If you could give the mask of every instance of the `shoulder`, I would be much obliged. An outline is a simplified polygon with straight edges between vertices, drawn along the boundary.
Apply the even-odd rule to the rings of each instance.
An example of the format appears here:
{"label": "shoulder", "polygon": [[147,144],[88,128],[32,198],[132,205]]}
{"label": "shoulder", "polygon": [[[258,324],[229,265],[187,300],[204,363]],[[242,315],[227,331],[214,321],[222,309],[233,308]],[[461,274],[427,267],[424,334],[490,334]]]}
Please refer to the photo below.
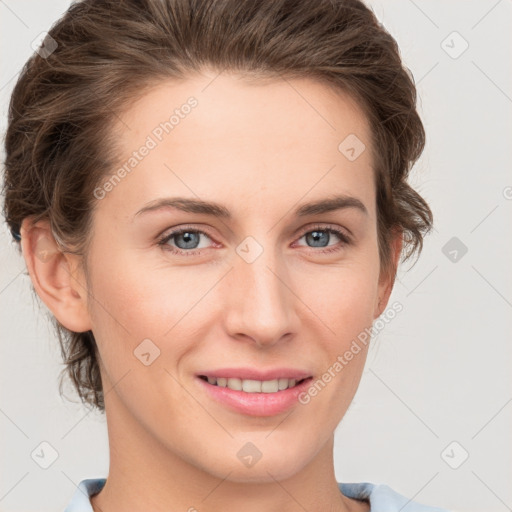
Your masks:
{"label": "shoulder", "polygon": [[350,498],[369,500],[371,512],[450,512],[445,509],[435,507],[421,504],[406,497],[400,494],[384,484],[376,484],[368,482],[356,483],[337,483],[341,493]]}
{"label": "shoulder", "polygon": [[90,497],[99,492],[105,484],[107,478],[95,478],[93,479],[85,479],[80,482],[64,512],[94,512],[90,501]]}

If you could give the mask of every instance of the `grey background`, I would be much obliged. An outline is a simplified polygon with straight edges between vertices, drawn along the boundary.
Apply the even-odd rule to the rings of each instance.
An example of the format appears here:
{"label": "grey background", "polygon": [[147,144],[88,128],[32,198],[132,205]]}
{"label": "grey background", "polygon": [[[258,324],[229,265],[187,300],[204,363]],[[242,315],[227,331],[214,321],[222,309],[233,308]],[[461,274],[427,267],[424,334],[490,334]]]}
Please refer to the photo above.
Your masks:
{"label": "grey background", "polygon": [[[423,254],[414,268],[407,264],[401,269],[389,304],[399,300],[405,308],[374,339],[360,387],[350,408],[336,432],[335,457],[337,481],[384,483],[416,501],[462,512],[478,511],[500,512],[512,509],[512,388],[510,379],[512,316],[512,275],[509,269],[512,253],[512,182],[510,144],[512,138],[511,1],[372,0],[369,4],[398,42],[405,62],[414,74],[420,97],[420,110],[427,132],[428,146],[413,172],[412,182],[428,201],[435,215],[435,230],[426,240]],[[33,298],[23,260],[14,247],[4,222],[0,229],[0,313],[1,317],[0,420],[0,512],[63,510],[81,479],[108,475],[108,440],[103,416],[58,396],[57,378],[62,367],[59,349],[43,303]],[[5,133],[8,98],[22,65],[33,51],[30,43],[65,11],[70,1],[26,1],[0,0],[1,74],[0,82],[1,132]],[[42,469],[30,456],[43,440],[53,445],[59,457],[48,469]],[[462,256],[461,243],[468,249]]]}

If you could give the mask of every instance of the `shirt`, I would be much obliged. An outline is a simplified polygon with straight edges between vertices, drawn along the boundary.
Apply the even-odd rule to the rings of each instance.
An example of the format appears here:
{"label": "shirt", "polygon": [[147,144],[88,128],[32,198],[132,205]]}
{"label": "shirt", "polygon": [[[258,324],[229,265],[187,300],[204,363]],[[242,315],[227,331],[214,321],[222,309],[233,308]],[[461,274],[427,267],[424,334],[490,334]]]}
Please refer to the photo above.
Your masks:
{"label": "shirt", "polygon": [[[376,484],[367,482],[357,483],[337,483],[341,493],[348,497],[363,500],[369,500],[371,512],[450,512],[444,509],[423,505],[408,499],[404,496],[398,493],[385,484]],[[107,478],[97,478],[95,479],[85,479],[81,481],[64,512],[94,512],[90,501],[90,497],[100,491],[105,484]]]}

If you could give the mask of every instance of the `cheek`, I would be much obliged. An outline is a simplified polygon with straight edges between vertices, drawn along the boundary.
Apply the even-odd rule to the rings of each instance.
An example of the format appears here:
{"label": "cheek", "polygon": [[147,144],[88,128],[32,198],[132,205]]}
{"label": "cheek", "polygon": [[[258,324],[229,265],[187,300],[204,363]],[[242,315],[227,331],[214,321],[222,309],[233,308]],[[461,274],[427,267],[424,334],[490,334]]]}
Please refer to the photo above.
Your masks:
{"label": "cheek", "polygon": [[93,298],[91,302],[94,331],[104,359],[115,360],[115,364],[133,365],[133,352],[143,340],[150,339],[161,349],[165,347],[168,352],[169,345],[166,340],[172,339],[173,360],[177,358],[186,349],[186,340],[190,339],[191,330],[197,325],[190,321],[188,316],[202,297],[206,295],[217,278],[211,271],[203,271],[193,266],[172,268],[162,257],[153,267],[141,258],[116,254],[111,254],[102,258],[94,268],[92,278]]}
{"label": "cheek", "polygon": [[334,338],[340,342],[347,340],[372,323],[375,299],[378,289],[378,269],[364,261],[346,263],[340,268],[318,269],[314,273],[310,272],[308,278],[302,281],[300,296],[316,316],[326,324]]}

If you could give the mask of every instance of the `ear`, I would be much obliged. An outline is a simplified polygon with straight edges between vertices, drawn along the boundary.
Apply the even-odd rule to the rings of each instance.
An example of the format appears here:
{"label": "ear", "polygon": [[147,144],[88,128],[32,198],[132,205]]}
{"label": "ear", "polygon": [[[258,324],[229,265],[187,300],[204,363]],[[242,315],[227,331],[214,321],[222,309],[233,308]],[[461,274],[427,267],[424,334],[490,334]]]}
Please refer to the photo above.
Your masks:
{"label": "ear", "polygon": [[399,260],[403,245],[403,231],[400,229],[395,229],[390,243],[391,249],[391,259],[393,266],[390,270],[381,269],[381,274],[379,279],[378,294],[376,301],[374,312],[374,317],[375,319],[381,315],[385,309],[389,300],[394,284]]}
{"label": "ear", "polygon": [[85,332],[92,328],[87,307],[87,290],[84,276],[79,264],[80,260],[78,256],[62,252],[55,240],[48,221],[39,221],[33,224],[29,217],[23,220],[20,231],[22,252],[24,257],[31,280],[38,295],[61,324],[72,332]]}

